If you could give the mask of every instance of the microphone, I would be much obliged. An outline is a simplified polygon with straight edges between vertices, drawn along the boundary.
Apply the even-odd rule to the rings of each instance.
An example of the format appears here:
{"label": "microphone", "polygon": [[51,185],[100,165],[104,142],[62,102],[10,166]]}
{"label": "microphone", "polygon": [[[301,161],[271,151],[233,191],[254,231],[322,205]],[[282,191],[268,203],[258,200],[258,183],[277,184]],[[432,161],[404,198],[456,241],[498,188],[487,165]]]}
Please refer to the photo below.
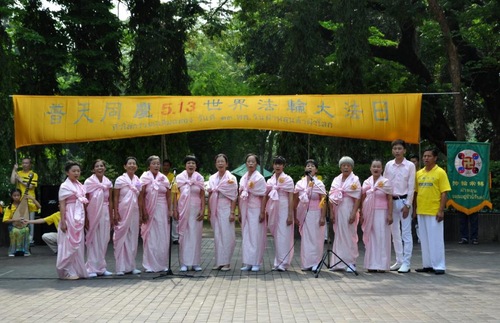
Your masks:
{"label": "microphone", "polygon": [[310,178],[312,182],[313,180],[314,182],[314,178],[311,176],[311,172],[310,170],[306,170],[304,173],[304,175]]}
{"label": "microphone", "polygon": [[175,177],[177,170],[176,168],[173,168],[173,173]]}

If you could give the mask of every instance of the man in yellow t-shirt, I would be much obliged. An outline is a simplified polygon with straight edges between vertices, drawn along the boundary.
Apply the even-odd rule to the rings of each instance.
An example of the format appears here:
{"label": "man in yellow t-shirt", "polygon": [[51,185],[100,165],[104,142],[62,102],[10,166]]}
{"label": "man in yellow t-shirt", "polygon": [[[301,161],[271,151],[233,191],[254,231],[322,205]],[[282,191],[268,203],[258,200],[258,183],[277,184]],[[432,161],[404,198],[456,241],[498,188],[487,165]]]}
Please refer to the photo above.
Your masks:
{"label": "man in yellow t-shirt", "polygon": [[[30,224],[41,224],[45,223],[49,225],[54,224],[54,225],[57,231],[60,220],[61,216],[59,211],[51,215],[44,218],[33,220],[26,221]],[[58,249],[57,240],[57,232],[49,232],[44,234],[43,233],[42,238],[44,241],[50,248],[53,252],[57,254]]]}
{"label": "man in yellow t-shirt", "polygon": [[[32,171],[32,163],[30,158],[23,158],[21,165],[22,169],[18,171],[17,170],[19,166],[16,163],[13,167],[10,180],[11,184],[15,184],[18,189],[24,194],[28,187],[28,194],[36,198],[36,194],[35,190],[38,185],[38,174]],[[30,213],[30,220],[35,220],[35,214],[38,210],[38,209],[31,200],[28,200],[28,205]],[[30,243],[33,244],[34,229],[34,225],[30,225]],[[33,175],[29,188],[27,185],[29,181],[29,176],[31,172]]]}
{"label": "man in yellow t-shirt", "polygon": [[436,165],[438,154],[437,148],[427,148],[423,153],[423,162],[425,167],[419,170],[416,174],[415,192],[416,196],[416,213],[414,212],[418,217],[419,229],[419,235],[421,243],[422,257],[423,268],[416,269],[416,272],[433,272],[438,275],[445,273],[444,227],[444,210],[447,199],[447,192],[451,191],[451,187],[446,172],[440,167]]}

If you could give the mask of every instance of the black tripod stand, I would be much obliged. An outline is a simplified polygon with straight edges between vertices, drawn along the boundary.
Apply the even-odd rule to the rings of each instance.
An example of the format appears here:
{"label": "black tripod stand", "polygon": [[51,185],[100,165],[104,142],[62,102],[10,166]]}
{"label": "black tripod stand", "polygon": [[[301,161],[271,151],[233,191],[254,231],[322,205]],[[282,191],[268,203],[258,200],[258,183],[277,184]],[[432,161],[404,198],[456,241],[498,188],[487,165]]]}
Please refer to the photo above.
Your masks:
{"label": "black tripod stand", "polygon": [[[328,233],[329,241],[328,245],[327,250],[324,251],[322,258],[316,267],[315,278],[319,278],[318,277],[324,264],[328,270],[333,268],[340,263],[345,264],[347,268],[349,268],[351,272],[357,276],[359,275],[355,269],[348,264],[332,250],[333,238],[333,228],[331,227],[331,223],[325,223],[328,227]],[[324,192],[326,199],[326,210],[327,218],[330,219],[329,215],[330,211],[330,200],[327,193]],[[338,261],[330,266],[329,265],[331,259],[330,254],[336,257]],[[316,185],[314,178],[310,177],[311,181]],[[321,189],[318,185],[317,187]]]}

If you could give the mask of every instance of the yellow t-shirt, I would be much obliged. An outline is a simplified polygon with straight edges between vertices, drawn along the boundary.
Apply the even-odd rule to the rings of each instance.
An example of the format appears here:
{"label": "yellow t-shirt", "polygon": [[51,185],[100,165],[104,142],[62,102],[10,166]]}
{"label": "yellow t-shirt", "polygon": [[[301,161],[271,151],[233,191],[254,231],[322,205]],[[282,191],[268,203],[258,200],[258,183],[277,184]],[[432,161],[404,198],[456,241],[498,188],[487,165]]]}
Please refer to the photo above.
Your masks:
{"label": "yellow t-shirt", "polygon": [[[35,188],[37,187],[38,183],[38,176],[35,172],[29,171],[31,172],[25,172],[22,170],[16,172],[23,182],[27,183],[29,180],[29,174],[33,172],[33,177],[31,183],[32,188],[28,189],[28,194],[36,198]],[[28,200],[29,211],[34,212],[38,210],[38,209],[34,203],[30,200]],[[19,181],[16,184],[16,188],[19,189],[24,195],[26,188],[26,186],[22,185]]]}
{"label": "yellow t-shirt", "polygon": [[59,211],[58,211],[49,216],[45,217],[44,220],[48,225],[54,224],[54,225],[58,230],[58,226],[60,221],[61,216]]}
{"label": "yellow t-shirt", "polygon": [[11,205],[7,207],[4,210],[3,222],[7,221],[12,219],[14,213],[17,208],[15,205]]}
{"label": "yellow t-shirt", "polygon": [[429,171],[423,168],[416,172],[416,178],[415,189],[417,193],[417,214],[435,216],[439,210],[441,198],[441,193],[451,191],[451,187],[446,173],[443,169],[436,165],[435,167]]}
{"label": "yellow t-shirt", "polygon": [[172,172],[168,172],[170,173],[166,174],[167,179],[168,179],[170,183],[171,185],[174,179],[174,174]]}

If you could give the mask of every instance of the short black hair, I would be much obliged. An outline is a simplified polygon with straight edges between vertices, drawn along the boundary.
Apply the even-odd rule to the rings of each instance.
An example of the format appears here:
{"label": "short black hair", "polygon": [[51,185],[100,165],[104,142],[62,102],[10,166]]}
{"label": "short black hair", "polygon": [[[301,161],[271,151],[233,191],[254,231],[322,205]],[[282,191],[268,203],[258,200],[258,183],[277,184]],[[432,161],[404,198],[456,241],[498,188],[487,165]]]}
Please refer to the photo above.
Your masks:
{"label": "short black hair", "polygon": [[315,167],[316,168],[318,169],[318,164],[316,160],[312,159],[308,159],[307,161],[306,159],[305,166],[306,166],[310,163],[312,163]]}
{"label": "short black hair", "polygon": [[273,164],[282,165],[286,165],[286,159],[283,157],[278,155],[273,158]]}
{"label": "short black hair", "polygon": [[430,151],[434,157],[437,157],[439,153],[439,150],[435,147],[429,146],[424,149],[422,153],[424,153],[428,151]]}
{"label": "short black hair", "polygon": [[192,161],[194,161],[196,165],[197,168],[199,168],[199,160],[194,156],[196,155],[188,155],[184,158],[183,162],[184,166],[187,162]]}
{"label": "short black hair", "polygon": [[397,139],[393,141],[392,140],[391,147],[393,147],[397,145],[402,145],[405,150],[407,147],[407,145],[405,141],[401,139]]}

